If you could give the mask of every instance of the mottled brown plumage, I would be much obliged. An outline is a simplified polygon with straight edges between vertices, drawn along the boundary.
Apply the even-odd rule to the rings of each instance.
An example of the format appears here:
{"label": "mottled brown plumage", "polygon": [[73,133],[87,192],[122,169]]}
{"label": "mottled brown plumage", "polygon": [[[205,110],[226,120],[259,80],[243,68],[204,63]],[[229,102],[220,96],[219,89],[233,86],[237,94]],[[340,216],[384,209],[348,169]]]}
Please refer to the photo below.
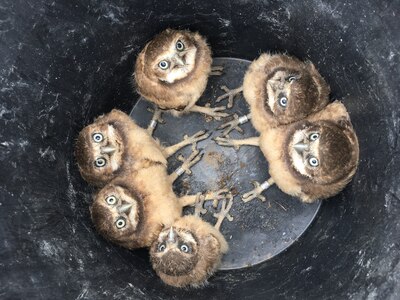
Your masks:
{"label": "mottled brown plumage", "polygon": [[220,264],[222,256],[228,251],[228,245],[225,239],[219,230],[220,225],[225,217],[229,217],[229,211],[232,205],[233,198],[231,195],[229,202],[223,201],[219,214],[214,214],[219,217],[215,227],[204,221],[196,215],[192,216],[185,216],[179,219],[170,226],[166,226],[152,245],[150,249],[150,255],[153,268],[157,274],[166,284],[177,287],[199,287],[205,285],[209,277],[216,271]]}
{"label": "mottled brown plumage", "polygon": [[[143,168],[118,177],[109,183],[95,195],[93,203],[91,207],[91,214],[93,222],[98,232],[107,239],[123,247],[131,249],[145,247],[149,247],[156,238],[163,227],[170,225],[181,216],[183,206],[193,204],[195,200],[195,196],[192,197],[192,203],[185,203],[183,198],[181,201],[177,198],[172,189],[172,182],[166,171],[165,167],[161,165],[155,165],[147,168]],[[117,199],[115,204],[110,205],[106,200],[113,196]],[[121,207],[127,204],[133,204],[126,212],[121,212]],[[119,220],[124,220],[124,225],[119,228],[118,223]]]}
{"label": "mottled brown plumage", "polygon": [[94,123],[87,126],[80,132],[75,145],[75,154],[80,172],[83,178],[89,183],[96,186],[102,186],[117,176],[129,170],[137,169],[155,164],[167,165],[166,159],[159,144],[143,129],[137,125],[127,114],[117,110],[112,110],[111,112],[95,119]]}
{"label": "mottled brown plumage", "polygon": [[195,104],[203,93],[206,87],[212,64],[211,51],[205,40],[199,33],[182,30],[167,29],[154,37],[144,48],[137,57],[135,68],[134,77],[138,93],[149,101],[154,103],[162,109],[169,109],[175,115],[191,111],[201,112],[217,118],[227,116],[227,114],[219,112],[225,108],[210,108],[198,106]]}
{"label": "mottled brown plumage", "polygon": [[[91,214],[93,222],[97,230],[102,236],[116,244],[131,249],[149,247],[156,238],[163,227],[172,225],[181,216],[183,207],[196,204],[197,195],[188,195],[178,198],[173,191],[172,187],[173,181],[177,179],[181,172],[168,175],[166,166],[159,164],[153,165],[123,173],[109,183],[96,194],[91,209]],[[200,160],[199,152],[196,148],[192,154],[184,160],[182,165],[179,169],[184,172],[188,172],[191,166]],[[223,189],[215,192],[208,192],[202,197],[206,200],[212,200],[216,201],[226,198],[227,189]]]}
{"label": "mottled brown plumage", "polygon": [[[291,125],[287,128],[279,127],[262,132],[260,139],[260,147],[269,163],[269,173],[279,188],[284,192],[299,198],[304,202],[314,202],[315,200],[328,198],[340,192],[348,183],[354,175],[358,166],[359,154],[359,147],[357,137],[352,126],[348,112],[342,103],[335,101],[323,110],[309,117],[305,120]],[[295,150],[295,144],[306,145],[303,150]]]}
{"label": "mottled brown plumage", "polygon": [[243,145],[259,146],[269,163],[269,173],[271,178],[262,184],[255,183],[255,189],[244,194],[242,198],[246,202],[255,198],[266,199],[260,193],[274,183],[284,192],[300,199],[304,202],[313,202],[319,199],[324,199],[337,194],[344,188],[355,174],[359,158],[359,147],[357,137],[351,124],[349,115],[344,105],[340,101],[335,101],[320,111],[300,121],[285,125],[263,129],[261,136],[240,140],[232,140],[228,138],[218,138],[219,145],[239,147]]}
{"label": "mottled brown plumage", "polygon": [[81,175],[90,184],[101,187],[116,177],[125,173],[152,166],[157,165],[167,166],[167,158],[183,147],[209,137],[203,130],[190,137],[185,136],[183,141],[175,145],[168,147],[162,147],[159,142],[153,139],[147,130],[140,127],[126,114],[121,111],[113,109],[110,113],[99,117],[91,124],[87,126],[80,132],[75,145],[75,155]]}
{"label": "mottled brown plumage", "polygon": [[[243,94],[250,107],[250,113],[248,117],[257,131],[261,132],[266,129],[298,121],[322,109],[328,104],[330,89],[328,85],[310,61],[303,62],[294,57],[282,54],[270,54],[264,53],[260,57],[253,61],[246,72],[243,83]],[[227,128],[224,132],[224,136],[241,124],[237,119],[220,126],[220,128]],[[218,98],[217,101],[222,100],[230,92]],[[236,89],[237,94],[242,89]]]}
{"label": "mottled brown plumage", "polygon": [[[256,129],[261,132],[264,128],[275,127],[284,124],[288,124],[303,119],[309,115],[322,109],[328,104],[330,88],[311,62],[303,62],[296,58],[287,55],[279,54],[262,54],[257,60],[253,61],[245,75],[243,87],[244,97],[250,106],[252,122]],[[281,100],[286,98],[286,106],[282,106]]]}

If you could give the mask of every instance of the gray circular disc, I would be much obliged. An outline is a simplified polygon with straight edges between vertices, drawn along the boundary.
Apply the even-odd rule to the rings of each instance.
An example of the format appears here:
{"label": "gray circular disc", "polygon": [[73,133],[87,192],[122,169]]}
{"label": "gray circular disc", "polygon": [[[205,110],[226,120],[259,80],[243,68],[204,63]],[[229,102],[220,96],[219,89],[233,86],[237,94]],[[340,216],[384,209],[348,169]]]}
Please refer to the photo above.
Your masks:
{"label": "gray circular disc", "polygon": [[[262,193],[267,199],[264,203],[257,199],[244,204],[240,196],[253,188],[249,181],[257,181],[261,183],[269,178],[268,171],[268,164],[258,147],[242,146],[239,150],[219,146],[211,139],[220,135],[221,131],[216,128],[225,121],[210,120],[197,113],[188,114],[178,118],[164,112],[163,117],[165,124],[158,124],[154,136],[160,140],[162,144],[171,145],[180,141],[185,134],[191,135],[205,129],[212,133],[208,139],[200,142],[197,147],[204,152],[203,159],[192,168],[193,175],[184,175],[175,182],[174,189],[177,194],[203,192],[207,190],[215,190],[227,187],[233,188],[237,193],[230,213],[234,218],[232,222],[225,220],[220,228],[229,244],[230,250],[222,259],[221,270],[237,269],[252,266],[272,258],[286,249],[302,235],[314,219],[320,207],[320,201],[312,204],[303,204],[297,199],[283,193],[274,185]],[[197,103],[201,106],[211,102],[211,107],[226,105],[227,99],[215,104],[214,100],[224,92],[219,87],[225,85],[230,88],[235,88],[241,85],[246,70],[251,62],[247,60],[232,58],[214,58],[213,64],[224,67],[223,76],[210,76],[206,91]],[[147,127],[153,114],[146,109],[153,106],[141,97],[131,112],[131,116],[140,126]],[[227,112],[241,116],[249,112],[248,106],[241,94],[235,98],[234,106]],[[244,131],[243,136],[235,131],[229,135],[234,138],[245,138],[259,135],[249,122],[241,126]],[[209,211],[202,218],[214,224],[216,220],[211,214],[215,211],[210,202],[205,205]],[[169,172],[173,172],[181,164],[173,156],[169,161]],[[179,152],[186,156],[192,151],[189,146]],[[191,213],[190,209],[186,209],[185,213]]]}

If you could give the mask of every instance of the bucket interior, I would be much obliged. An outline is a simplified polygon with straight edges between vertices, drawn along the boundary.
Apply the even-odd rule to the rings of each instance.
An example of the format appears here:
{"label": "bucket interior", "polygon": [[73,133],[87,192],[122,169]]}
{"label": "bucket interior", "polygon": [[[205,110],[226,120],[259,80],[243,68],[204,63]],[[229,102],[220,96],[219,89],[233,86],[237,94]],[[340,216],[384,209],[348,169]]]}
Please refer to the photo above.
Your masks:
{"label": "bucket interior", "polygon": [[[0,294],[6,298],[76,298],[80,299],[127,298],[137,299],[224,298],[281,298],[320,299],[337,298],[360,299],[396,299],[400,297],[400,242],[399,119],[399,17],[400,9],[397,1],[200,1],[65,1],[6,1],[0,8],[0,96],[0,175]],[[96,233],[90,219],[88,208],[94,191],[81,179],[73,155],[73,145],[79,131],[97,116],[117,107],[127,113],[143,110],[138,119],[149,116],[133,89],[131,77],[136,56],[144,45],[157,33],[168,27],[198,31],[207,38],[215,57],[243,73],[246,65],[238,62],[252,61],[263,52],[282,52],[312,61],[331,87],[331,99],[341,99],[349,112],[360,142],[360,166],[354,178],[344,191],[309,212],[307,221],[288,247],[279,248],[266,259],[254,260],[249,266],[229,267],[227,256],[226,268],[210,278],[208,285],[200,289],[178,290],[162,283],[151,268],[147,250],[129,251],[109,243]],[[210,78],[208,91],[203,97],[220,94],[219,84],[225,80],[231,88],[240,82],[236,72],[228,72],[220,78]],[[245,217],[267,214],[266,203],[254,202],[255,211],[233,209],[244,225]],[[200,175],[219,171],[212,166],[207,169],[200,164],[190,181],[195,192],[209,186],[200,184]],[[301,205],[275,189],[265,193],[273,199],[280,199],[290,205]],[[171,143],[182,136],[168,136],[167,127],[159,126],[156,131],[159,138]],[[216,123],[196,122],[191,133]],[[266,180],[267,171],[260,168],[255,176]],[[245,191],[251,188],[248,177],[241,187]],[[238,98],[236,110],[246,109]],[[235,230],[227,221],[224,231]],[[253,129],[247,123],[246,134],[251,135]],[[184,187],[177,184],[178,193]],[[269,237],[259,237],[259,243]],[[194,115],[187,118],[203,118]]]}

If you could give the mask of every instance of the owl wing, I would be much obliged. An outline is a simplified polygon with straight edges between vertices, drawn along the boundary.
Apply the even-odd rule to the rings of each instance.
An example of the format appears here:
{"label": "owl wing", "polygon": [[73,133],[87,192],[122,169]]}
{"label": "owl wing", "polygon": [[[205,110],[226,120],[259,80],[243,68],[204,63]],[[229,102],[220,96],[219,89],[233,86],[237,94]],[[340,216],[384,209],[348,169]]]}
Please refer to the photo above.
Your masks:
{"label": "owl wing", "polygon": [[340,126],[345,124],[346,123],[350,125],[351,127],[350,117],[348,113],[346,108],[343,103],[337,100],[332,103],[329,104],[326,108],[321,111],[316,113],[308,118],[311,122],[316,121],[325,120],[329,120],[333,122],[334,122]]}

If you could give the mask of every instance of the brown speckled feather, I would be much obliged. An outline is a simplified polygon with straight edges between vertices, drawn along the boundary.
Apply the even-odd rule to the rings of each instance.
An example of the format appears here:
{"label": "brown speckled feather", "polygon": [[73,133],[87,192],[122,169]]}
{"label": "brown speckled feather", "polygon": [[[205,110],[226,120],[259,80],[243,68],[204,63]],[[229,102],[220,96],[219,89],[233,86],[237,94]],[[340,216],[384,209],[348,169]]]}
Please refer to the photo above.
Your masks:
{"label": "brown speckled feather", "polygon": [[[91,213],[92,219],[97,230],[103,237],[123,247],[131,249],[145,247],[149,247],[156,238],[163,227],[170,225],[181,216],[182,211],[182,207],[178,199],[172,189],[172,183],[166,172],[166,168],[162,164],[149,167],[134,171],[119,177],[112,181],[95,195],[93,204],[91,208]],[[107,196],[111,195],[115,195],[115,187],[121,187],[134,199],[138,202],[137,209],[138,223],[136,227],[128,226],[122,230],[115,227],[115,213],[113,214],[105,201]]]}
{"label": "brown speckled feather", "polygon": [[[174,109],[184,111],[188,111],[196,102],[205,90],[212,63],[211,51],[205,40],[200,34],[187,31],[183,31],[168,29],[158,35],[144,47],[137,58],[135,67],[134,78],[137,90],[140,95],[164,109]],[[159,80],[160,75],[154,66],[158,63],[156,60],[159,55],[167,50],[167,46],[179,36],[197,48],[194,69],[184,78],[171,83],[164,82]]]}
{"label": "brown speckled feather", "polygon": [[[129,171],[157,164],[167,165],[166,159],[159,144],[148,134],[146,130],[140,127],[126,114],[120,111],[114,109],[109,113],[95,119],[94,123],[87,126],[80,132],[75,145],[75,154],[81,175],[88,182],[93,185],[101,187],[117,176]],[[118,139],[116,143],[121,150],[120,156],[111,158],[118,168],[114,170],[110,168],[110,163],[101,169],[94,166],[93,145],[92,136],[94,132],[105,132],[110,125],[116,132]]]}
{"label": "brown speckled feather", "polygon": [[[315,200],[328,198],[340,192],[349,182],[354,175],[358,166],[359,154],[359,147],[357,137],[351,124],[349,116],[343,104],[338,101],[335,101],[327,106],[326,108],[302,121],[285,126],[276,127],[262,132],[260,140],[260,147],[269,163],[269,173],[279,188],[286,193],[299,198],[304,202],[314,202]],[[295,131],[310,126],[321,126],[323,133],[320,142],[320,152],[327,154],[321,157],[321,171],[310,178],[298,173],[294,168],[288,150],[289,141],[292,135]],[[336,153],[331,153],[327,149],[338,149]]]}
{"label": "brown speckled feather", "polygon": [[[256,129],[260,132],[268,128],[291,123],[302,119],[322,109],[328,104],[330,89],[328,85],[315,68],[311,62],[303,62],[296,58],[287,55],[279,54],[272,55],[264,53],[257,59],[253,61],[246,73],[244,78],[243,89],[244,97],[249,104],[252,118],[252,123]],[[268,101],[268,96],[266,88],[270,81],[271,77],[279,71],[294,75],[299,78],[291,85],[291,96],[289,105],[286,110],[274,115],[266,103]]]}
{"label": "brown speckled feather", "polygon": [[164,257],[160,258],[155,255],[157,250],[158,242],[154,242],[150,250],[151,259],[153,267],[156,272],[165,283],[177,287],[200,287],[206,284],[209,277],[216,271],[220,264],[222,256],[228,251],[228,245],[222,234],[210,224],[195,216],[185,216],[176,221],[172,226],[177,231],[182,230],[187,231],[192,233],[196,240],[197,248],[193,258],[188,259],[185,265],[185,272],[174,273],[173,275],[169,272],[165,272],[164,268],[166,263],[168,266],[168,270],[172,270],[170,264],[177,264],[182,261],[182,256],[175,254],[171,263],[171,257],[166,258]]}

